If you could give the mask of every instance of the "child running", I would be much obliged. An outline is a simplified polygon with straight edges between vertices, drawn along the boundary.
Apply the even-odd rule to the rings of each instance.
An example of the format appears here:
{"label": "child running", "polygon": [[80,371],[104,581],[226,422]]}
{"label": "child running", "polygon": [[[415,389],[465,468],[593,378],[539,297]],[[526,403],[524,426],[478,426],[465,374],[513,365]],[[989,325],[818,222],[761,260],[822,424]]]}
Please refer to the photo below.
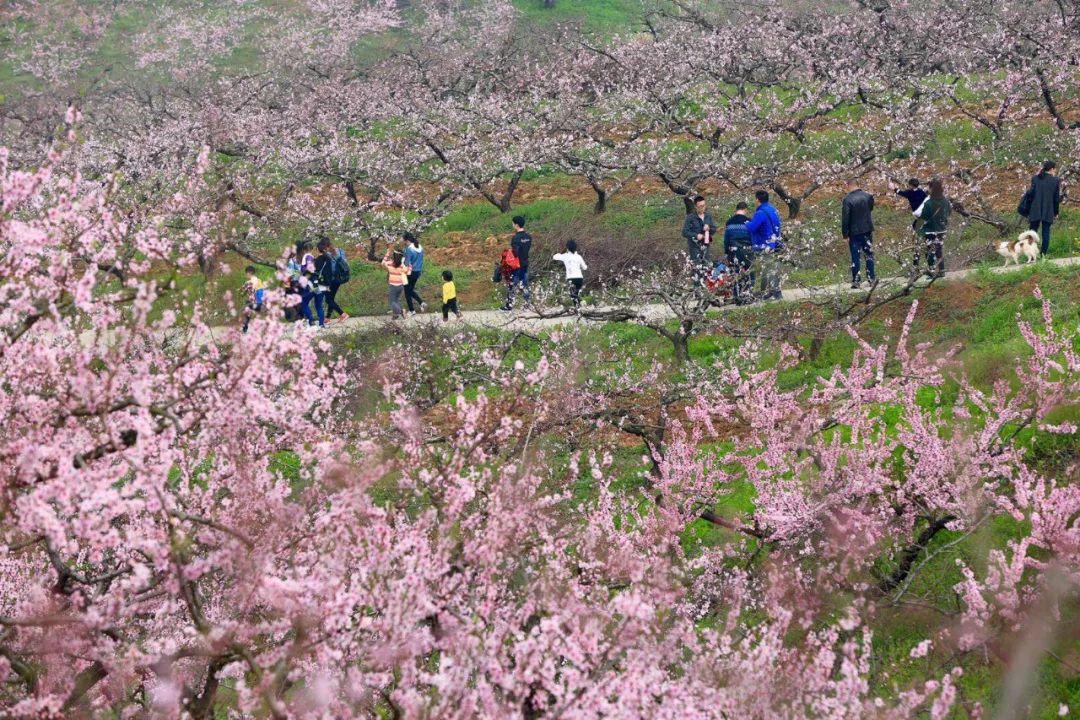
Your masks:
{"label": "child running", "polygon": [[566,252],[555,254],[553,259],[564,264],[565,268],[565,275],[570,288],[570,295],[574,309],[580,308],[580,292],[584,284],[583,271],[588,269],[583,257],[578,253],[576,240],[569,240],[566,244]]}
{"label": "child running", "polygon": [[444,281],[442,288],[442,296],[443,300],[442,311],[444,322],[448,322],[449,318],[449,314],[451,310],[460,321],[462,318],[462,314],[459,309],[456,296],[456,287],[453,281],[453,275],[451,271],[446,270],[441,274]]}
{"label": "child running", "polygon": [[256,276],[256,270],[255,266],[250,265],[245,268],[247,279],[244,286],[247,297],[243,318],[242,332],[247,333],[249,324],[255,314],[263,310],[265,299],[265,282]]}

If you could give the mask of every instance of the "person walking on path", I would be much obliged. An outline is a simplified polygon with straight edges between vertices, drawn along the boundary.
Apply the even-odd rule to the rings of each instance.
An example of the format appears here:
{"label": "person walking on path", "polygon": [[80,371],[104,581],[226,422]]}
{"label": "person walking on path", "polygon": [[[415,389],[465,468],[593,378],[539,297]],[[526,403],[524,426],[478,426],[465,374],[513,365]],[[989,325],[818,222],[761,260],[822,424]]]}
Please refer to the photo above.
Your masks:
{"label": "person walking on path", "polygon": [[874,206],[874,197],[862,189],[858,180],[853,178],[847,181],[848,193],[842,201],[842,237],[848,243],[851,259],[852,289],[858,289],[860,285],[860,254],[865,260],[867,278],[872,287],[877,282],[872,244],[873,229],[872,214]]}
{"label": "person walking on path", "polygon": [[1039,231],[1041,224],[1041,254],[1045,256],[1049,249],[1051,234],[1051,227],[1060,212],[1061,194],[1061,181],[1056,175],[1056,162],[1049,160],[1043,163],[1040,172],[1032,178],[1031,185],[1022,201],[1021,214],[1028,218],[1030,231]]}
{"label": "person walking on path", "polygon": [[256,314],[263,311],[265,304],[265,295],[266,283],[257,276],[257,270],[254,265],[250,265],[245,268],[247,278],[244,288],[247,297],[244,310],[242,332],[247,333],[250,322]]}
{"label": "person walking on path", "polygon": [[760,292],[765,299],[781,299],[779,264],[778,256],[782,249],[781,234],[781,221],[778,211],[769,201],[769,193],[760,189],[754,194],[759,205],[747,225],[751,238],[756,265],[760,267],[761,277]]}
{"label": "person walking on path", "polygon": [[712,240],[717,231],[717,226],[706,209],[706,202],[703,196],[698,195],[694,199],[694,211],[688,214],[685,219],[682,234],[687,241],[689,262],[693,273],[695,286],[700,286],[703,275],[708,271],[710,264],[710,248]]}
{"label": "person walking on path", "polygon": [[[297,255],[298,244],[289,247],[285,270],[286,276],[283,283],[286,294],[286,300],[284,308],[284,317],[287,322],[294,322],[301,316],[300,303],[299,299],[302,295],[300,281],[302,273]],[[284,256],[287,251],[283,251]]]}
{"label": "person walking on path", "polygon": [[451,271],[445,270],[442,274],[443,283],[442,288],[442,313],[444,322],[448,322],[450,312],[454,313],[457,319],[461,320],[463,316],[458,307],[456,292],[456,286],[453,280],[453,275]]}
{"label": "person walking on path", "polygon": [[528,267],[529,263],[529,254],[533,239],[524,229],[526,220],[523,216],[519,215],[511,218],[515,232],[511,240],[511,249],[520,266],[512,271],[507,291],[506,302],[502,309],[506,311],[512,311],[517,288],[520,286],[526,303],[530,300]]}
{"label": "person walking on path", "polygon": [[[916,218],[922,220],[921,232],[925,241],[925,251],[929,275],[940,278],[944,276],[943,245],[951,210],[951,202],[945,197],[942,180],[935,178],[929,182],[930,193],[926,200],[912,213]],[[920,253],[916,252],[915,269],[918,272],[921,262]]]}
{"label": "person walking on path", "polygon": [[580,292],[584,284],[583,271],[588,269],[583,257],[578,253],[576,240],[569,240],[566,244],[566,252],[555,254],[552,258],[565,266],[565,276],[569,285],[572,304],[575,309],[580,308]]}
{"label": "person walking on path", "polygon": [[389,303],[394,320],[402,318],[403,310],[401,303],[401,298],[408,282],[408,277],[411,271],[410,267],[404,263],[404,256],[402,252],[388,248],[382,262],[388,273],[389,295]]}
{"label": "person walking on path", "polygon": [[342,250],[334,247],[331,241],[327,238],[322,238],[316,246],[320,256],[315,259],[315,267],[319,282],[328,289],[325,293],[326,303],[326,317],[330,317],[337,311],[339,321],[347,320],[348,315],[336,301],[336,295],[341,285],[349,280],[349,273],[347,261]]}
{"label": "person walking on path", "polygon": [[723,239],[725,253],[727,257],[729,266],[733,269],[735,280],[733,299],[738,305],[750,302],[754,283],[752,238],[747,226],[750,220],[748,204],[740,201],[736,206],[735,214],[726,221]]}
{"label": "person walking on path", "polygon": [[314,326],[314,320],[311,305],[313,299],[318,319],[319,327],[325,327],[325,307],[324,303],[326,286],[320,284],[317,270],[315,264],[315,257],[312,253],[312,242],[305,240],[297,242],[296,259],[300,269],[300,309],[302,316],[306,319],[309,326]]}
{"label": "person walking on path", "polygon": [[422,312],[426,311],[427,306],[415,288],[423,270],[424,250],[418,238],[412,232],[406,232],[403,236],[407,243],[404,252],[404,262],[411,268],[405,291],[405,297],[409,313],[414,315],[416,307]]}

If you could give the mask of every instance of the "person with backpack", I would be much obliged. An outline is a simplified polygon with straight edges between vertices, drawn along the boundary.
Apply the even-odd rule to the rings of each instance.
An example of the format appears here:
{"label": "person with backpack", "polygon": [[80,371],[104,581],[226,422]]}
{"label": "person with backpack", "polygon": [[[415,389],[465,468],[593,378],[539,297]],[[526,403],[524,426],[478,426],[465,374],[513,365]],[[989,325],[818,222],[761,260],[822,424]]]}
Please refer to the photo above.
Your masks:
{"label": "person with backpack", "polygon": [[311,305],[313,299],[320,327],[325,327],[325,307],[324,303],[326,286],[320,284],[314,256],[311,252],[312,248],[312,242],[305,240],[297,241],[296,252],[296,262],[299,267],[300,310],[303,317],[307,320],[308,326],[314,326],[314,320]]}
{"label": "person with backpack", "polygon": [[[508,284],[506,302],[501,309],[505,312],[512,311],[517,288],[521,286],[523,297],[527,303],[530,298],[528,284],[529,278],[528,274],[529,254],[533,238],[524,229],[526,220],[523,216],[518,215],[512,218],[512,222],[515,232],[511,239],[510,258],[504,251],[503,258],[503,270],[510,269],[511,273],[509,280],[504,279]],[[510,267],[516,264],[516,268]]]}
{"label": "person with backpack", "polygon": [[1049,160],[1044,162],[1039,173],[1033,177],[1029,188],[1022,198],[1018,212],[1029,221],[1029,229],[1038,232],[1041,225],[1041,254],[1045,256],[1049,249],[1051,234],[1051,226],[1059,215],[1061,199],[1061,181],[1056,175],[1056,162]]}
{"label": "person with backpack", "polygon": [[752,271],[754,258],[752,237],[746,225],[750,222],[748,203],[741,201],[736,204],[735,214],[725,222],[723,241],[725,253],[735,277],[733,299],[736,304],[750,303],[755,276]]}
{"label": "person with backpack", "polygon": [[[925,250],[929,273],[934,277],[940,278],[944,276],[943,244],[951,211],[951,202],[945,197],[942,180],[935,178],[929,184],[930,194],[913,214],[917,218],[923,220],[921,232],[925,241]],[[915,270],[919,269],[921,261],[918,252],[915,258]]]}
{"label": "person with backpack", "polygon": [[570,288],[571,303],[576,310],[580,307],[580,292],[583,286],[583,271],[588,269],[583,257],[578,253],[577,244],[573,239],[566,242],[566,252],[553,255],[554,260],[563,264],[565,268],[565,276]]}
{"label": "person with backpack", "polygon": [[873,229],[872,214],[874,207],[874,197],[861,189],[859,181],[853,178],[848,180],[846,185],[848,193],[843,200],[841,222],[843,239],[848,243],[851,259],[852,289],[860,289],[860,254],[865,258],[867,277],[872,287],[876,282],[876,276],[872,242]]}
{"label": "person with backpack", "polygon": [[407,244],[404,251],[404,261],[411,269],[405,291],[405,297],[409,315],[415,314],[414,301],[421,312],[426,312],[427,306],[415,288],[423,270],[424,250],[418,238],[411,232],[405,232],[403,237]]}
{"label": "person with backpack", "polygon": [[388,247],[382,262],[388,273],[389,303],[394,320],[402,318],[404,313],[401,303],[401,297],[407,285],[411,269],[404,261],[403,253]]}
{"label": "person with backpack", "polygon": [[759,291],[764,299],[783,299],[780,288],[779,255],[783,249],[781,237],[782,225],[778,211],[769,201],[769,193],[760,189],[755,194],[758,206],[746,227],[750,235],[755,266],[761,268],[761,283]]}
{"label": "person with backpack", "polygon": [[329,318],[335,311],[339,314],[338,321],[344,321],[350,316],[336,302],[336,295],[341,285],[348,281],[350,277],[350,270],[342,250],[335,247],[328,238],[322,238],[317,245],[319,256],[315,261],[316,270],[320,283],[327,288],[325,295],[327,308],[325,313]]}

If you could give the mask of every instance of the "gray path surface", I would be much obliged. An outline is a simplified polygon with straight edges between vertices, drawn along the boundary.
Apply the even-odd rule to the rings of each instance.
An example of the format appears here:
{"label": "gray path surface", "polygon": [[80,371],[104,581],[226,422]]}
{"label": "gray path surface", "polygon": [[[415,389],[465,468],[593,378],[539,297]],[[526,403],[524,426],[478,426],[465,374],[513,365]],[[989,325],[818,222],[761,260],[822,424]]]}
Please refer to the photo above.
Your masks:
{"label": "gray path surface", "polygon": [[[601,324],[605,321],[593,321],[569,313],[556,317],[540,317],[525,307],[512,313],[507,313],[497,310],[464,310],[462,321],[451,317],[449,326],[464,324],[469,326],[492,329],[530,331],[578,323],[587,324]],[[341,322],[331,321],[326,328],[309,330],[298,322],[296,326],[299,332],[310,332],[314,334],[341,334],[362,330],[371,330],[396,322],[404,328],[443,323],[439,303],[433,302],[428,305],[435,310],[396,321],[388,315],[351,317]],[[783,289],[783,302],[823,301],[839,294],[853,296],[867,291],[865,282],[862,291],[852,290],[848,284],[813,287],[792,287]],[[651,320],[672,317],[671,312],[664,304],[646,306],[638,311]],[[960,280],[978,274],[978,268],[946,272],[944,279],[936,282]],[[1080,256],[1038,261],[1040,265],[1069,266],[1080,265]],[[905,284],[906,278],[887,278],[880,281],[876,293]],[[1026,265],[996,266],[989,271],[995,273],[1005,273],[1020,270]],[[229,328],[214,328],[214,335],[224,335]],[[929,280],[920,280],[916,287],[925,286]],[[603,310],[603,307],[589,307],[594,310]]]}

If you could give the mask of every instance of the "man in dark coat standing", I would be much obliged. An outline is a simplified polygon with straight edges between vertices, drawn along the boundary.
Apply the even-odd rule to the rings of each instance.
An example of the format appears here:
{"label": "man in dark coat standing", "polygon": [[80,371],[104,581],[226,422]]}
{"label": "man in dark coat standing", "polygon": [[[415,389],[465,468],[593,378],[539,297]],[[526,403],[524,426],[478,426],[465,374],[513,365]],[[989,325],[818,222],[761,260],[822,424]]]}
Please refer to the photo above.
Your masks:
{"label": "man in dark coat standing", "polygon": [[690,263],[693,269],[696,285],[700,284],[701,277],[709,268],[709,249],[717,231],[717,226],[706,209],[705,199],[700,195],[694,198],[695,210],[686,216],[682,233],[688,244],[688,254]]}
{"label": "man in dark coat standing", "polygon": [[1030,190],[1031,200],[1027,215],[1030,229],[1037,232],[1041,226],[1041,254],[1046,255],[1049,249],[1051,226],[1059,214],[1061,198],[1061,181],[1056,175],[1056,162],[1047,160],[1043,165],[1040,173],[1033,177]]}
{"label": "man in dark coat standing", "polygon": [[874,197],[861,189],[858,179],[852,179],[847,182],[848,193],[843,200],[842,209],[842,237],[848,242],[851,257],[852,289],[858,289],[860,285],[860,254],[865,258],[867,278],[872,285],[876,283],[876,276],[872,244],[873,224],[871,215],[874,207]]}

